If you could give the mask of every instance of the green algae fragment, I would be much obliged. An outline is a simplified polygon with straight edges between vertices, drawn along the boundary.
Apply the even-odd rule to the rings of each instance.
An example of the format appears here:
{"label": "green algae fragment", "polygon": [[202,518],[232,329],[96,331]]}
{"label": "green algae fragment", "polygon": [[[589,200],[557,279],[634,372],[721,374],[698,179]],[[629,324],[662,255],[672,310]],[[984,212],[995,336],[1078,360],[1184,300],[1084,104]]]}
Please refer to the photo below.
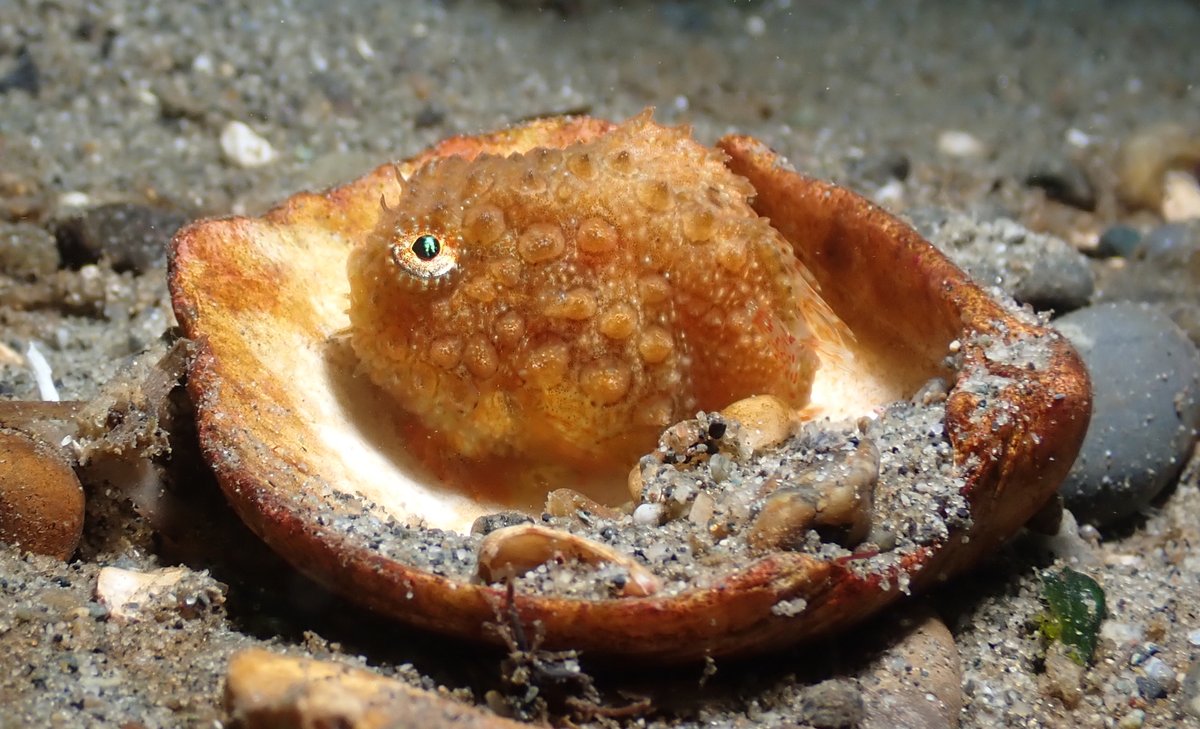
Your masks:
{"label": "green algae fragment", "polygon": [[1045,571],[1042,576],[1043,584],[1042,597],[1047,605],[1047,611],[1040,619],[1040,631],[1048,642],[1060,641],[1066,648],[1068,656],[1079,665],[1088,665],[1095,651],[1099,630],[1106,613],[1104,592],[1098,583],[1090,577],[1065,566],[1060,572]]}

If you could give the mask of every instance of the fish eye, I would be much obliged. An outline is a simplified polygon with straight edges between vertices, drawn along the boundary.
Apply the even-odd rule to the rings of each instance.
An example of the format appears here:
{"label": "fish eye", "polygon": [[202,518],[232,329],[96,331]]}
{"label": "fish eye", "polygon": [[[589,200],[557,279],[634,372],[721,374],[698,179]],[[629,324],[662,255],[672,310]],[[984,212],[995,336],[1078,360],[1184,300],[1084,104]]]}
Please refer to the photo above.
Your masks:
{"label": "fish eye", "polygon": [[412,244],[411,249],[414,254],[422,261],[430,261],[437,257],[441,250],[441,242],[433,235],[425,234],[416,238]]}
{"label": "fish eye", "polygon": [[411,233],[401,233],[397,231],[391,236],[393,242],[388,246],[392,262],[406,275],[427,283],[434,283],[439,280],[443,280],[458,267],[458,253],[455,246],[444,238],[427,232]]}

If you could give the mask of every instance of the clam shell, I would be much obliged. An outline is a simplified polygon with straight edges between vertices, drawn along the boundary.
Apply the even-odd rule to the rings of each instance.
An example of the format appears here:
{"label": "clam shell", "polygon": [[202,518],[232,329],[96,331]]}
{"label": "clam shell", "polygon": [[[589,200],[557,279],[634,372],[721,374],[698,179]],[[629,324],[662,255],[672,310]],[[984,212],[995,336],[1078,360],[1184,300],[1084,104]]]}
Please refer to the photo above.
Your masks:
{"label": "clam shell", "polygon": [[[865,574],[854,565],[863,554],[828,562],[799,553],[773,552],[742,565],[714,584],[669,594],[589,600],[517,592],[522,619],[542,621],[546,645],[668,662],[765,650],[845,628],[898,598],[903,575],[914,590],[966,568],[1007,538],[1053,494],[1078,451],[1090,415],[1090,387],[1080,359],[1060,335],[997,304],[910,227],[846,189],[798,175],[766,147],[744,136],[721,140],[732,170],[749,179],[758,192],[754,207],[783,233],[820,284],[823,296],[854,334],[847,359],[821,368],[814,386],[813,408],[831,416],[856,417],[915,392],[930,378],[941,374],[951,342],[961,343],[960,379],[947,399],[946,430],[963,473],[972,519],[947,540],[906,552],[887,570]],[[466,533],[475,517],[504,509],[420,482],[403,459],[404,425],[380,400],[338,338],[347,325],[346,257],[350,248],[373,228],[383,199],[399,194],[394,175],[408,175],[425,161],[439,155],[515,152],[538,146],[561,146],[602,133],[610,125],[590,118],[556,118],[489,135],[454,138],[394,168],[391,164],[324,194],[299,193],[263,217],[210,220],[190,225],[176,236],[171,263],[171,288],[177,317],[198,348],[187,384],[197,407],[201,444],[229,500],[250,527],[293,565],[331,587],[380,612],[416,625],[476,639],[495,639],[485,628],[505,590],[416,568],[355,534],[345,513]],[[1034,341],[1045,360],[1034,368],[996,356],[996,346]],[[1002,384],[1000,396],[987,403],[964,379],[983,377]]]}

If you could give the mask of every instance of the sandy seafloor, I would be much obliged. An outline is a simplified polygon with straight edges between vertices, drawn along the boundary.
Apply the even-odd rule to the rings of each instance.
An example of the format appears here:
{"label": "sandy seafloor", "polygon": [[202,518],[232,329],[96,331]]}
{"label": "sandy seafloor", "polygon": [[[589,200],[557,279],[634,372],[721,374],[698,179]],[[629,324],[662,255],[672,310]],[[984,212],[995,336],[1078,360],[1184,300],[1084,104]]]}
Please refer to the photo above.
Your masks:
{"label": "sandy seafloor", "polygon": [[[899,213],[928,208],[1016,219],[1086,247],[1106,225],[1128,219],[1146,228],[1154,216],[1129,216],[1112,202],[1112,162],[1118,143],[1137,128],[1163,121],[1200,125],[1200,5],[1194,2],[747,2],[569,2],[393,2],[388,0],[192,3],[63,0],[2,0],[0,18],[0,170],[6,177],[5,219],[20,215],[47,231],[79,209],[115,201],[164,207],[189,217],[262,210],[296,190],[321,188],[455,133],[489,130],[523,118],[575,110],[619,120],[653,105],[660,120],[689,122],[706,142],[730,130],[756,135],[787,156],[800,169],[874,195]],[[386,673],[481,694],[499,671],[497,655],[373,623],[296,578],[276,579],[263,586],[195,547],[170,550],[115,485],[89,485],[90,512],[83,547],[70,565],[0,550],[0,726],[215,726],[224,720],[220,680],[230,652],[256,643],[317,655],[360,655]],[[1108,591],[1111,629],[1084,681],[1084,698],[1073,710],[1048,693],[1037,659],[1038,557],[1023,543],[928,598],[954,634],[963,670],[962,726],[1200,726],[1182,710],[1180,688],[1159,699],[1140,699],[1126,635],[1157,644],[1160,658],[1182,675],[1200,656],[1188,635],[1200,626],[1200,495],[1194,466],[1174,490],[1134,523],[1104,533],[1089,570]],[[19,353],[31,339],[41,342],[65,397],[85,399],[170,323],[161,267],[104,279],[113,290],[24,307],[0,300],[0,340]],[[120,626],[103,618],[90,596],[98,567],[107,563],[142,569],[181,561],[229,585],[225,608],[201,615]],[[826,655],[852,661],[853,643],[837,641],[737,667],[734,710],[703,715],[706,726],[790,725],[785,689],[792,674],[837,675]],[[1094,214],[1064,208],[1023,183],[1031,171],[1066,160],[1089,172],[1101,200]],[[223,156],[217,136],[234,119],[252,126],[279,154],[269,165],[248,169]],[[36,398],[34,383],[20,362],[0,364],[0,393],[11,398]],[[938,149],[940,133],[966,131],[983,146],[977,155],[956,158]],[[655,719],[695,723],[698,716],[682,711]],[[904,183],[889,182],[905,166]]]}

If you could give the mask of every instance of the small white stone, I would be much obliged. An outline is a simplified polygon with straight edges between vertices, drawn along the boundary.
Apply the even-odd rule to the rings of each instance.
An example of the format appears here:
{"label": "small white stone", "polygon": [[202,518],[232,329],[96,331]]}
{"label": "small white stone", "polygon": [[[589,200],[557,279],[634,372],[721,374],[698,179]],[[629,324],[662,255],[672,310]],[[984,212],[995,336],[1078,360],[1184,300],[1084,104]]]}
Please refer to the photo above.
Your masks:
{"label": "small white stone", "polygon": [[82,209],[91,207],[92,203],[91,197],[86,193],[79,191],[67,191],[60,194],[58,200],[58,207],[63,208],[69,208]]}
{"label": "small white stone", "polygon": [[204,52],[194,57],[191,67],[193,72],[206,75],[211,75],[214,70],[214,63],[212,57]]}
{"label": "small white stone", "polygon": [[874,202],[885,207],[902,205],[905,197],[905,186],[903,182],[895,178],[890,178],[888,181],[876,190],[873,196]]}
{"label": "small white stone", "polygon": [[355,49],[363,60],[369,60],[375,57],[375,51],[367,39],[362,34],[356,34],[353,40]]}
{"label": "small white stone", "polygon": [[139,102],[149,107],[157,107],[161,104],[159,99],[151,90],[144,88],[139,88],[134,93]]}
{"label": "small white stone", "polygon": [[782,617],[793,617],[804,612],[807,607],[807,601],[803,598],[794,598],[794,599],[777,602],[771,608],[771,614]]}
{"label": "small white stone", "polygon": [[273,162],[278,156],[271,143],[240,121],[229,121],[220,133],[219,141],[223,152],[230,161],[244,168],[259,167]]}
{"label": "small white stone", "polygon": [[1193,646],[1200,647],[1200,628],[1192,630],[1188,632],[1187,637],[1188,642]]}
{"label": "small white stone", "polygon": [[658,503],[644,503],[635,508],[632,517],[635,524],[646,526],[656,526],[661,524],[665,513],[665,509],[663,505]]}
{"label": "small white stone", "polygon": [[961,130],[943,130],[937,138],[937,146],[940,152],[948,156],[964,158],[969,157],[979,157],[985,154],[987,147],[977,138],[968,132]]}
{"label": "small white stone", "polygon": [[315,71],[318,73],[323,73],[328,71],[329,63],[326,57],[314,48],[309,50],[309,57],[310,63]]}
{"label": "small white stone", "polygon": [[1067,143],[1073,147],[1082,148],[1086,148],[1092,144],[1092,138],[1081,130],[1073,127],[1067,130],[1065,137]]}

